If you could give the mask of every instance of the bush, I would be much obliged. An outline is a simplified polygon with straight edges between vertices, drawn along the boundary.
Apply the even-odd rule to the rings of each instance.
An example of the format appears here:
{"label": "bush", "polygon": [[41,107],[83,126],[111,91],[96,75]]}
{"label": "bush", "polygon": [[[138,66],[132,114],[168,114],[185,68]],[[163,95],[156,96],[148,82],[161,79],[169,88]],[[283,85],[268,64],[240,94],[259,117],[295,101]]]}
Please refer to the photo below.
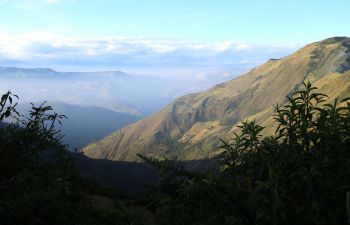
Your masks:
{"label": "bush", "polygon": [[[33,104],[28,119],[20,115],[16,110],[17,103],[12,102],[19,97],[9,92],[2,96],[0,103],[0,121],[2,125],[0,129],[0,221],[1,225],[26,224],[85,224],[129,224],[125,214],[114,199],[120,197],[118,192],[106,188],[92,180],[83,179],[75,170],[73,162],[66,152],[66,147],[60,143],[60,131],[55,129],[55,124],[65,117],[54,112],[51,107],[43,103],[37,107]],[[96,205],[96,199],[100,199],[99,195],[112,201],[112,209],[108,211],[99,209]],[[3,123],[5,119],[13,122]]]}
{"label": "bush", "polygon": [[332,104],[326,102],[327,96],[321,93],[309,83],[304,83],[303,88],[287,98],[287,103],[282,106],[276,106],[274,118],[278,126],[275,136],[263,137],[259,134],[264,128],[254,122],[242,122],[240,134],[236,133],[232,143],[221,140],[224,151],[220,158],[222,162],[222,172],[216,176],[209,175],[193,176],[171,172],[165,173],[150,198],[160,224],[309,224],[348,224],[350,213],[350,107],[349,99],[342,100],[340,106],[337,98]]}
{"label": "bush", "polygon": [[223,151],[219,158],[221,169],[219,173],[196,173],[185,170],[176,162],[151,158],[140,155],[143,160],[159,169],[161,177],[150,192],[142,196],[125,195],[115,190],[106,188],[94,181],[81,178],[76,172],[72,161],[64,152],[65,147],[60,143],[60,135],[53,125],[65,117],[52,112],[52,108],[44,104],[37,107],[33,106],[29,118],[23,118],[16,111],[16,104],[11,101],[17,97],[9,92],[2,96],[0,106],[0,122],[11,117],[18,122],[0,127],[0,212],[1,224],[137,224],[182,225],[229,224],[233,225],[268,224],[306,224],[350,224],[350,97],[342,100],[335,99],[332,104],[327,102],[328,98],[309,83],[304,83],[301,90],[288,97],[285,105],[275,107],[274,119],[278,125],[274,136],[264,137],[260,134],[264,128],[253,121],[245,121],[239,126],[240,132],[235,134],[232,142],[221,141],[220,147]]}

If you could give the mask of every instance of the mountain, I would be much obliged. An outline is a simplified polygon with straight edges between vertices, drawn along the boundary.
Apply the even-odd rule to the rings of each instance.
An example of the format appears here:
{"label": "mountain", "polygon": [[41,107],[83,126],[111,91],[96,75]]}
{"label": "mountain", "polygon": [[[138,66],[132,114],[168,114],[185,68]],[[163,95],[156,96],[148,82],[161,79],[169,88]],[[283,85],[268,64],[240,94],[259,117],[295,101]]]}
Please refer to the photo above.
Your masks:
{"label": "mountain", "polygon": [[[100,139],[110,134],[114,131],[134,122],[142,118],[140,117],[129,114],[116,112],[105,108],[93,106],[88,107],[72,105],[58,102],[50,102],[47,104],[52,106],[55,112],[65,115],[69,118],[62,120],[62,125],[57,124],[58,128],[64,136],[62,140],[64,144],[68,144],[70,150],[77,148],[79,149],[92,142]],[[18,111],[22,114],[27,115],[32,105],[23,103],[18,105]]]}
{"label": "mountain", "polygon": [[49,68],[36,68],[28,69],[24,68],[8,67],[0,67],[0,75],[3,77],[7,76],[10,77],[21,78],[25,78],[28,76],[37,77],[35,78],[41,77],[45,77],[52,76],[59,73]]}
{"label": "mountain", "polygon": [[117,89],[126,84],[117,84],[122,81],[131,79],[131,75],[118,71],[96,72],[58,72],[48,68],[28,68],[0,67],[0,91],[3,92],[10,90],[20,97],[21,102],[36,102],[41,101],[62,102],[84,106],[97,106],[107,108],[116,112],[127,113],[141,116],[141,112],[130,104],[117,97],[111,93],[110,89]]}
{"label": "mountain", "polygon": [[271,59],[262,65],[235,79],[215,86],[207,91],[183,96],[179,98],[151,117],[141,120],[122,129],[103,139],[84,148],[84,152],[89,156],[96,158],[105,158],[113,160],[137,160],[136,153],[143,153],[151,156],[162,155],[169,157],[175,156],[181,159],[195,159],[211,157],[217,153],[215,149],[219,142],[218,138],[228,139],[233,136],[234,126],[243,120],[254,120],[266,127],[265,134],[271,134],[273,130],[272,114],[274,104],[284,102],[286,96],[298,89],[303,81],[309,80],[323,92],[327,94],[332,98],[350,95],[350,38],[344,37],[335,37],[307,45],[293,54],[281,59]]}
{"label": "mountain", "polygon": [[203,90],[215,84],[228,80],[235,75],[231,72],[223,71],[215,73],[200,74],[200,76],[170,76],[141,75],[130,74],[119,71],[79,72],[58,72],[48,68],[34,68],[30,69],[10,67],[0,67],[0,94],[10,90],[21,98],[21,102],[36,102],[40,101],[63,102],[76,105],[87,106],[97,106],[110,109],[116,112],[127,113],[140,116],[147,116],[157,112],[177,97],[191,92]]}

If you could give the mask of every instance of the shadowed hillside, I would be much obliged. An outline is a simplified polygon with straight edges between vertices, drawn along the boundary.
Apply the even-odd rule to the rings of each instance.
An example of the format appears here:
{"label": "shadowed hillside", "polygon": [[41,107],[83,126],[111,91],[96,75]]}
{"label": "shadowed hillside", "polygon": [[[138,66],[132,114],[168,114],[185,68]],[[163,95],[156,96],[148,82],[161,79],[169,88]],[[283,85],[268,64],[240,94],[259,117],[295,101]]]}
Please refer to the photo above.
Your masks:
{"label": "shadowed hillside", "polygon": [[[121,128],[140,119],[141,117],[130,114],[117,112],[105,108],[93,106],[81,106],[68,104],[60,102],[48,103],[60,114],[66,115],[67,118],[62,125],[58,124],[58,128],[62,131],[63,136],[62,142],[69,145],[69,150],[79,149],[91,142],[102,138],[116,130]],[[23,103],[18,105],[18,111],[22,114],[27,115],[32,105]]]}
{"label": "shadowed hillside", "polygon": [[176,156],[182,159],[196,159],[215,156],[218,137],[225,138],[232,137],[233,127],[243,120],[254,120],[267,127],[263,134],[271,134],[273,130],[273,121],[271,116],[274,104],[280,104],[284,102],[286,96],[299,89],[303,81],[309,80],[323,92],[328,94],[331,100],[338,96],[342,97],[350,93],[350,52],[350,38],[342,37],[335,37],[307,45],[293,54],[282,59],[273,59],[238,78],[216,86],[204,92],[184,96],[177,99],[156,114],[126,127],[99,141],[84,148],[84,152],[90,157],[117,160],[133,160],[137,158],[136,153],[142,153],[151,156],[163,155],[168,156]]}
{"label": "shadowed hillside", "polygon": [[89,178],[94,178],[103,184],[109,187],[113,187],[128,192],[143,192],[157,181],[158,177],[158,172],[154,168],[149,165],[140,163],[130,162],[118,162],[101,159],[92,159],[80,154],[69,154],[74,160],[75,166],[77,170],[83,176]]}

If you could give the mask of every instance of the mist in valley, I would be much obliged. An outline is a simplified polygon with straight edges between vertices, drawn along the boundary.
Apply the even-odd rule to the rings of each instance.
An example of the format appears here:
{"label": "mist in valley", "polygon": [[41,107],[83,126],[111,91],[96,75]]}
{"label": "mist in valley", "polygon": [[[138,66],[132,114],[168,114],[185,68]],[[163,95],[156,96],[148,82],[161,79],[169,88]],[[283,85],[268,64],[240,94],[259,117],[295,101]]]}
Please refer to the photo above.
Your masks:
{"label": "mist in valley", "polygon": [[58,113],[66,115],[68,119],[62,120],[63,124],[59,128],[64,135],[63,143],[68,144],[70,150],[79,149],[92,142],[96,141],[133,122],[157,112],[177,97],[186,94],[204,90],[214,85],[231,79],[237,75],[238,71],[233,72],[199,73],[192,76],[179,75],[174,76],[131,74],[119,71],[85,72],[60,72],[47,68],[32,68],[0,67],[0,92],[4,93],[9,90],[19,96],[19,113],[28,114],[31,102],[38,105],[45,101]]}

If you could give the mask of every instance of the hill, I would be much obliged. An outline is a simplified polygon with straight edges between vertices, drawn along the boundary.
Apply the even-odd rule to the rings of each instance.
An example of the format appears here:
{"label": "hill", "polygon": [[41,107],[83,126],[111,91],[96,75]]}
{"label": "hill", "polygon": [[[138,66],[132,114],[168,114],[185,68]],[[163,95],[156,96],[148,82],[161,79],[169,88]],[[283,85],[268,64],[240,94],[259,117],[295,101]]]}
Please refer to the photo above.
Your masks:
{"label": "hill", "polygon": [[303,81],[309,80],[323,92],[329,95],[330,99],[350,95],[350,38],[344,37],[334,37],[307,45],[296,52],[282,59],[273,59],[235,79],[216,86],[204,92],[186,95],[177,99],[154,115],[130,125],[97,142],[85,147],[84,151],[88,156],[96,158],[104,158],[114,160],[137,160],[136,152],[151,156],[164,155],[168,157],[176,156],[182,159],[197,159],[210,157],[215,155],[219,137],[226,139],[232,137],[235,125],[244,120],[254,120],[266,127],[265,134],[271,134],[273,130],[273,121],[271,116],[274,104],[284,102],[286,97],[299,88]]}
{"label": "hill", "polygon": [[[81,148],[93,141],[98,140],[110,134],[114,131],[123,127],[140,119],[141,117],[130,114],[117,112],[105,108],[93,106],[81,106],[68,104],[60,102],[49,102],[48,105],[51,105],[58,114],[62,114],[68,117],[63,121],[62,125],[57,125],[58,128],[64,136],[62,140],[64,144],[68,144],[70,150],[77,148]],[[29,104],[23,103],[18,105],[18,111],[22,114],[27,114],[32,106]]]}

